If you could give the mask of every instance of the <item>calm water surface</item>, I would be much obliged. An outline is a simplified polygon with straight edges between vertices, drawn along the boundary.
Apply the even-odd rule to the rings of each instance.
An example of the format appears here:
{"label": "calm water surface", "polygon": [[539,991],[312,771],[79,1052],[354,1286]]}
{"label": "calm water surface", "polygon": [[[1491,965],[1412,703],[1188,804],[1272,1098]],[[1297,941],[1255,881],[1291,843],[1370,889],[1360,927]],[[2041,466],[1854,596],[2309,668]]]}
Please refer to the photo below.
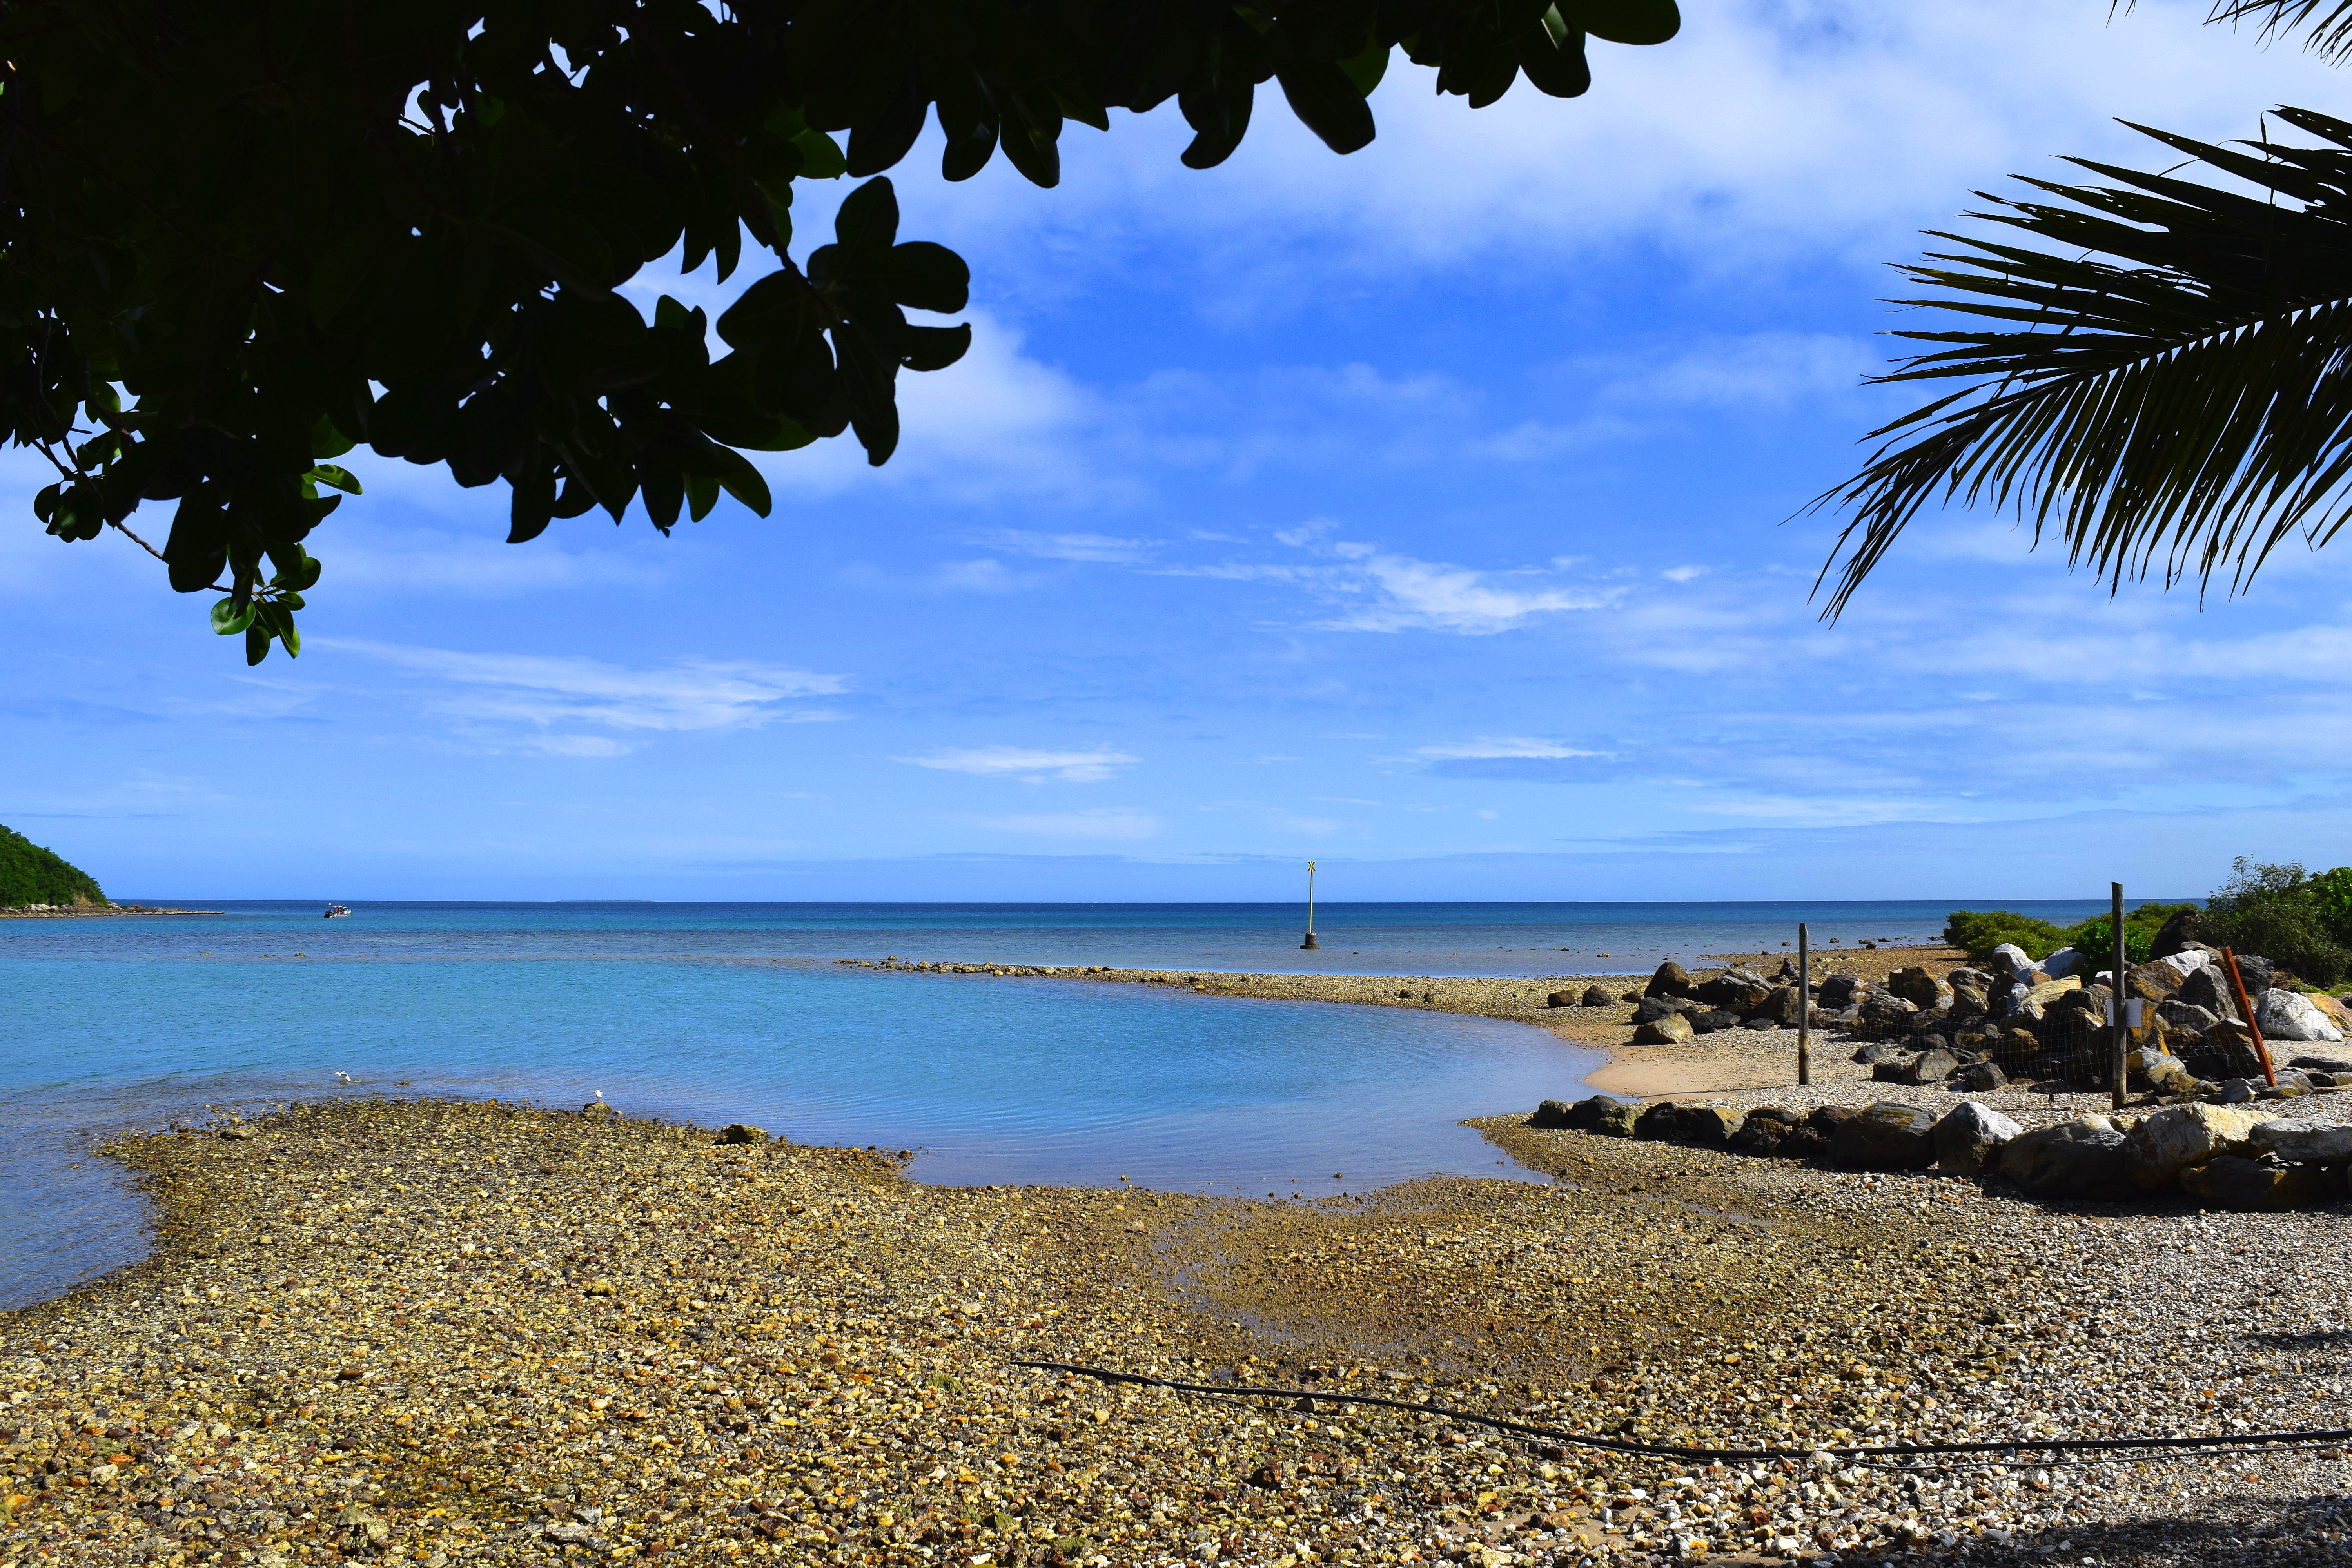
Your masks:
{"label": "calm water surface", "polygon": [[[1321,951],[1299,951],[1300,910],[1280,906],[354,904],[351,920],[321,921],[319,904],[214,903],[217,917],[0,921],[0,992],[10,1024],[0,1089],[0,1308],[40,1299],[140,1256],[145,1202],[90,1146],[106,1133],[236,1107],[362,1093],[484,1095],[577,1106],[597,1091],[626,1112],[714,1123],[746,1120],[798,1140],[917,1150],[915,1178],[947,1183],[1135,1184],[1204,1191],[1330,1194],[1436,1173],[1525,1176],[1458,1121],[1574,1093],[1599,1059],[1523,1025],[1381,1009],[1235,999],[1065,982],[879,974],[835,966],[839,956],[1354,973],[1488,974],[1649,968],[1663,956],[1774,947],[1797,918],[1848,941],[1923,935],[1940,928],[1944,905],[1334,905],[1318,910]],[[2097,905],[2033,907],[2070,921]]]}

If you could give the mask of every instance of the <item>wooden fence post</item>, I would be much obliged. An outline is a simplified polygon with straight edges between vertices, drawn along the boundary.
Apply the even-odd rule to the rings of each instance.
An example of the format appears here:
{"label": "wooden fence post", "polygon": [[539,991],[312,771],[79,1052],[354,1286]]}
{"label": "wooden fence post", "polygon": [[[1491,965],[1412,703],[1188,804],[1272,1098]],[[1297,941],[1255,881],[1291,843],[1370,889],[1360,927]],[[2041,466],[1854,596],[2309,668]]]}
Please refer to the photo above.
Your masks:
{"label": "wooden fence post", "polygon": [[1798,928],[1798,992],[1799,995],[1798,1083],[1801,1087],[1810,1085],[1810,1016],[1811,1012],[1808,931],[1805,922],[1800,921]]}
{"label": "wooden fence post", "polygon": [[2121,1109],[2126,1102],[2128,1030],[2128,1005],[2126,997],[2127,974],[2123,884],[2116,882],[2111,884],[2111,912],[2113,942],[2113,988],[2114,1028],[2110,1064],[2113,1108]]}

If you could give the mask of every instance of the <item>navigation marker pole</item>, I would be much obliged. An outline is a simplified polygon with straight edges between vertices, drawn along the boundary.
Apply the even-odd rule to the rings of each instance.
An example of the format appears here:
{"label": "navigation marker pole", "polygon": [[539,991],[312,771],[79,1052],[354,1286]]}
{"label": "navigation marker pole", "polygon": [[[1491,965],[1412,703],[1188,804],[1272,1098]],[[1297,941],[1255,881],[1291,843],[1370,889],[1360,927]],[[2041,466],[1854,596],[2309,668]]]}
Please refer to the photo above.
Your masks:
{"label": "navigation marker pole", "polygon": [[1798,1085],[1810,1086],[1810,1018],[1811,1010],[1810,975],[1809,942],[1807,924],[1801,921],[1798,926]]}
{"label": "navigation marker pole", "polygon": [[1307,863],[1307,926],[1304,940],[1300,945],[1301,950],[1319,949],[1319,945],[1313,928],[1314,892],[1313,888],[1314,874],[1316,862],[1310,859]]}

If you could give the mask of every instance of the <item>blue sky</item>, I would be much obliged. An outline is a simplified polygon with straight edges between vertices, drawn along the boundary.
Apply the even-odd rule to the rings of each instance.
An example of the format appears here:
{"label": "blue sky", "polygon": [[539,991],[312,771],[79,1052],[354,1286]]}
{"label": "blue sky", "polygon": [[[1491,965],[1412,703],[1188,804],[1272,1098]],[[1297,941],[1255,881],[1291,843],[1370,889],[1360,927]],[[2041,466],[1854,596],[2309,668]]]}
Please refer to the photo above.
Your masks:
{"label": "blue sky", "polygon": [[[1594,92],[1563,103],[1526,89],[1475,113],[1400,63],[1375,96],[1380,141],[1336,159],[1270,102],[1223,169],[1185,171],[1174,110],[1066,134],[1064,186],[1036,192],[1002,165],[948,187],[924,149],[898,175],[906,237],[943,240],[973,264],[975,350],[955,369],[902,382],[906,439],[882,471],[842,442],[768,462],[780,506],[763,521],[727,504],[671,537],[586,517],[508,547],[502,489],[461,492],[438,473],[383,463],[310,544],[326,563],[300,658],[252,669],[125,540],[59,545],[28,514],[39,474],[22,453],[0,465],[0,601],[11,626],[0,711],[0,819],[71,857],[121,896],[1256,899],[1291,896],[1300,859],[1321,859],[1327,898],[2060,897],[2205,891],[2237,855],[2348,861],[2345,555],[2285,552],[2243,601],[2104,587],[1998,517],[1929,516],[1834,628],[1807,601],[1834,527],[1790,515],[1856,461],[1855,438],[1895,405],[1857,381],[1885,359],[1892,262],[2012,172],[2058,174],[2061,152],[2149,161],[2115,118],[2240,137],[2275,102],[2337,107],[2345,81],[2296,52],[2198,24],[2203,5],[1997,0],[1973,6],[1690,0],[1683,37],[1656,50],[1598,47]],[[802,186],[797,251],[823,240],[840,187]],[[648,272],[639,291],[716,302],[730,290]]]}

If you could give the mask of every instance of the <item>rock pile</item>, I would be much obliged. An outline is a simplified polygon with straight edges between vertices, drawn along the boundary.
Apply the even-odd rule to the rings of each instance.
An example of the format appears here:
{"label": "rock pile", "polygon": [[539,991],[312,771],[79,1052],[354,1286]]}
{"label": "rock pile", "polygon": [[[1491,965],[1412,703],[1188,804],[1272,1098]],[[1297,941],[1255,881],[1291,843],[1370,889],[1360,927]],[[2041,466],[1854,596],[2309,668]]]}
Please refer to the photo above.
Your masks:
{"label": "rock pile", "polygon": [[[2013,945],[2002,944],[1986,967],[1958,966],[1939,976],[1921,965],[1899,969],[1876,986],[1850,973],[1823,975],[1811,998],[1801,997],[1792,964],[1772,979],[1738,966],[1696,982],[1678,963],[1661,964],[1635,1010],[1633,1045],[1674,1044],[1721,1028],[1791,1026],[1804,1006],[1815,1028],[1841,1031],[1864,1043],[1853,1058],[1882,1080],[1914,1085],[1948,1081],[1963,1091],[1986,1092],[2017,1079],[2076,1087],[2105,1087],[2110,1069],[2109,1026],[2117,989],[2111,971],[2092,971],[2067,949],[2037,965]],[[2127,1063],[2131,1088],[2221,1100],[2271,1093],[2236,998],[2213,950],[2180,937],[2170,952],[2126,971],[2121,989],[2128,1012],[2137,1013]],[[2352,1028],[2352,1012],[2335,998],[2295,990],[2292,976],[2260,956],[2240,955],[2237,961],[2265,1041],[2342,1042]],[[2352,1064],[2313,1062],[2320,1073]],[[2301,1088],[2326,1087],[2325,1079],[2305,1079]]]}
{"label": "rock pile", "polygon": [[1859,1109],[1826,1104],[1805,1113],[1770,1105],[1746,1111],[1662,1101],[1643,1107],[1597,1095],[1575,1103],[1545,1100],[1528,1124],[1872,1171],[1925,1171],[2002,1180],[2040,1199],[2129,1198],[2147,1194],[2181,1194],[2206,1207],[2256,1212],[2319,1206],[2352,1198],[2352,1125],[2296,1118],[2266,1119],[2255,1113],[2201,1102],[2170,1106],[2147,1115],[2086,1115],[2031,1131],[1979,1102],[1966,1100],[1940,1117],[1916,1105],[1885,1100]]}

